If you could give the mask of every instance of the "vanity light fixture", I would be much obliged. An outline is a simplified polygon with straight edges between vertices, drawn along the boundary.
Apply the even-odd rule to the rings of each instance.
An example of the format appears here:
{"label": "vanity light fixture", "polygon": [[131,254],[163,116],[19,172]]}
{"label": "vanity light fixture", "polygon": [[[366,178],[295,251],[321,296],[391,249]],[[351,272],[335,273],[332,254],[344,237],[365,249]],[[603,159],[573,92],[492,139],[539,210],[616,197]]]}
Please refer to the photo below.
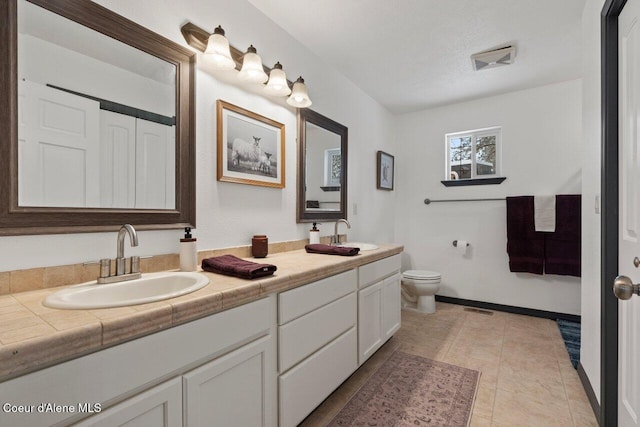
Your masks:
{"label": "vanity light fixture", "polygon": [[293,85],[292,91],[289,97],[286,102],[290,105],[299,108],[304,108],[309,107],[312,103],[309,97],[307,89],[304,83],[304,79],[300,76]]}
{"label": "vanity light fixture", "polygon": [[281,96],[287,96],[291,93],[291,89],[289,88],[285,73],[282,68],[282,66],[278,61],[270,71],[269,75],[269,79],[267,84],[264,88],[264,92],[270,95]]}
{"label": "vanity light fixture", "polygon": [[224,29],[219,25],[219,26],[215,28],[214,33],[209,36],[204,54],[211,60],[215,68],[223,70],[228,70],[235,69],[236,65],[235,61],[232,59],[230,49],[229,43],[225,35]]}
{"label": "vanity light fixture", "polygon": [[[208,55],[212,52],[218,69],[234,68],[240,70],[238,76],[240,80],[251,82],[262,83],[269,81],[263,90],[267,95],[284,96],[291,94],[286,101],[288,105],[298,108],[305,108],[311,105],[307,89],[301,76],[294,84],[288,80],[279,62],[274,65],[273,69],[263,66],[261,60],[252,44],[245,53],[230,45],[224,36],[224,31],[219,25],[212,34],[188,21],[180,29],[188,45]],[[226,50],[227,45],[230,52],[230,58],[233,64],[224,59]]]}
{"label": "vanity light fixture", "polygon": [[243,81],[259,83],[264,83],[269,79],[263,68],[262,61],[254,46],[251,44],[244,55],[242,66],[238,78]]}

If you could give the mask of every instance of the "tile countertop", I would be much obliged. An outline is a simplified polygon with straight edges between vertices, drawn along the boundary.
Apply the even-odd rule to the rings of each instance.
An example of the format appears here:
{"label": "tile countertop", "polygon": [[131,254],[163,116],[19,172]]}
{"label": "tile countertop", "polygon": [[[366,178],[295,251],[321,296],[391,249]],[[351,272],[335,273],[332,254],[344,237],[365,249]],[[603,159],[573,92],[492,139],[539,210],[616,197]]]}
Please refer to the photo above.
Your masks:
{"label": "tile countertop", "polygon": [[114,308],[86,310],[64,310],[48,308],[42,305],[42,299],[62,288],[54,288],[0,296],[0,382],[39,369],[96,351],[224,310],[256,300],[271,293],[280,292],[364,265],[403,252],[403,245],[380,245],[379,249],[364,252],[352,257],[310,254],[302,250],[272,254],[264,259],[246,258],[253,261],[274,264],[279,268],[273,276],[252,280],[247,280],[205,272],[211,282],[200,290],[180,297],[147,304]]}

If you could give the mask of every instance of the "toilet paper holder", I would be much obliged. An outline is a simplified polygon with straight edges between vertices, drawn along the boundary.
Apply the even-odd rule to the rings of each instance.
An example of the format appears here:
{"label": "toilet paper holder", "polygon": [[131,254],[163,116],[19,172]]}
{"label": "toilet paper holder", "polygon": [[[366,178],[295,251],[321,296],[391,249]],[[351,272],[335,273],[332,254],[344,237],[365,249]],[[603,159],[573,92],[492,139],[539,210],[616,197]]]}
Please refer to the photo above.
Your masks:
{"label": "toilet paper holder", "polygon": [[[456,247],[458,246],[458,240],[454,240],[452,243],[453,246]],[[466,246],[468,247],[471,245],[467,242]]]}

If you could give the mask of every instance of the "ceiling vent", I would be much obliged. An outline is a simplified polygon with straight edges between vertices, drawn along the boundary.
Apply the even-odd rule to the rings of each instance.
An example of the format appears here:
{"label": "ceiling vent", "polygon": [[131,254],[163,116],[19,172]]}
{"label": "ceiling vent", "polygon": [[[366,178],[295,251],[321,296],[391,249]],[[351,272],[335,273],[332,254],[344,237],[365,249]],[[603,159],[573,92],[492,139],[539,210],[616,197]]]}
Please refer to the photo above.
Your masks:
{"label": "ceiling vent", "polygon": [[516,46],[507,46],[496,49],[493,49],[473,54],[471,57],[473,68],[476,71],[493,68],[500,66],[512,64],[515,60],[516,50]]}

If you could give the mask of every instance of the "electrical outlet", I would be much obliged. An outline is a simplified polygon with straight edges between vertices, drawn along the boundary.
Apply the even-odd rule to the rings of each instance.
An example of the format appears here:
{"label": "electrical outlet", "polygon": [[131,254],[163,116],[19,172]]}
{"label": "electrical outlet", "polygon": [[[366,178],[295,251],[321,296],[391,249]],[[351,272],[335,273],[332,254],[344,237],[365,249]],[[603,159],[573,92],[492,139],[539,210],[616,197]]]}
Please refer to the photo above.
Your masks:
{"label": "electrical outlet", "polygon": [[596,194],[595,197],[595,214],[600,214],[601,208],[601,203],[600,194]]}
{"label": "electrical outlet", "polygon": [[357,203],[354,203],[353,206],[353,214],[356,215],[357,215],[358,210],[357,209]]}

